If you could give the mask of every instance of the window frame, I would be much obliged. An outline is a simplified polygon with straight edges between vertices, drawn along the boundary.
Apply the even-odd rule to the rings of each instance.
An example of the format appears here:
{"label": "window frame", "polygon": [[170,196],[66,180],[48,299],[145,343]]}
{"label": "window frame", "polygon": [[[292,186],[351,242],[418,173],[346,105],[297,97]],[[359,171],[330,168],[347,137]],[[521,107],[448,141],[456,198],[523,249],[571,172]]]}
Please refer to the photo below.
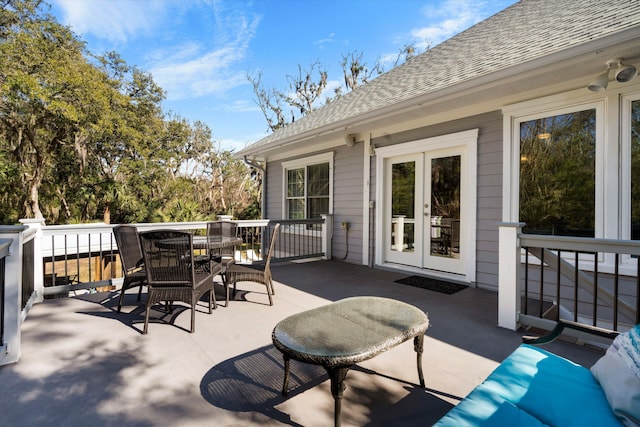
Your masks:
{"label": "window frame", "polygon": [[288,170],[304,168],[304,198],[305,204],[304,219],[308,219],[307,216],[308,201],[309,197],[307,193],[308,167],[319,164],[328,163],[329,167],[329,210],[328,214],[333,214],[333,188],[334,184],[333,175],[334,151],[293,160],[282,162],[282,180],[283,185],[282,198],[282,210],[284,218],[289,219],[288,192]]}
{"label": "window frame", "polygon": [[[596,224],[595,237],[616,240],[628,240],[631,236],[631,163],[630,155],[631,143],[631,103],[640,99],[640,86],[637,84],[624,86],[611,81],[609,87],[605,92],[594,93],[580,89],[549,96],[503,107],[503,223],[519,223],[519,134],[520,122],[535,117],[547,116],[556,111],[581,109],[596,105]],[[619,258],[620,274],[636,275],[638,258],[625,255]],[[600,254],[598,270],[613,273],[615,266],[614,254]],[[589,265],[581,262],[581,268],[589,269]]]}
{"label": "window frame", "polygon": [[640,101],[640,91],[627,94],[621,96],[620,105],[620,125],[621,132],[620,137],[621,141],[620,148],[620,227],[621,238],[627,240],[631,240],[631,154],[631,106],[634,101]]}
{"label": "window frame", "polygon": [[520,206],[520,129],[521,123],[553,116],[591,109],[595,109],[596,119],[595,141],[596,147],[595,172],[595,200],[594,237],[604,237],[609,233],[605,229],[605,220],[611,213],[605,209],[605,185],[611,182],[611,175],[615,173],[615,182],[617,182],[618,168],[613,171],[605,169],[605,158],[610,158],[610,153],[606,152],[605,139],[605,132],[607,125],[605,120],[606,102],[602,97],[595,98],[591,96],[576,97],[572,102],[567,100],[567,96],[560,95],[538,99],[503,108],[504,131],[503,156],[503,201],[503,222],[519,222]]}

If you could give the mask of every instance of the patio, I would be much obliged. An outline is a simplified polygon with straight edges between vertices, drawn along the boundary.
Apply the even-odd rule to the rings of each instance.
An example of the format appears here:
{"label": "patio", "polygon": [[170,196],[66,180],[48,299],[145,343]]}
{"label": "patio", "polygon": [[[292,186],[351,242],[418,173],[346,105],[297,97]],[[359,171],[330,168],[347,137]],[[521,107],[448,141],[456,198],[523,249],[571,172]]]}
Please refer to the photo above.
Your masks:
{"label": "patio", "polygon": [[[497,293],[470,287],[451,296],[393,282],[407,274],[372,269],[333,260],[303,263],[284,263],[272,265],[276,291],[273,308],[269,306],[264,286],[240,283],[239,297],[227,307],[221,305],[209,316],[203,304],[198,310],[194,335],[188,333],[189,315],[179,308],[174,326],[151,320],[147,337],[141,335],[145,306],[136,304],[137,291],[129,291],[121,314],[116,312],[118,293],[100,293],[49,301],[34,306],[22,328],[22,357],[17,364],[0,367],[0,411],[3,426],[73,426],[96,425],[159,426],[170,425],[189,426],[212,425],[220,426],[283,425],[298,426],[331,425],[333,418],[333,402],[326,373],[319,367],[292,362],[289,396],[280,396],[284,368],[281,355],[271,344],[271,330],[279,320],[292,314],[350,296],[363,295],[384,296],[411,303],[428,313],[431,324],[425,336],[423,364],[427,390],[419,388],[413,346],[409,341],[353,368],[347,376],[342,415],[343,426],[428,426],[438,419],[478,384],[521,343],[522,333],[497,327]],[[559,341],[544,348],[590,367],[603,353],[599,350]]]}

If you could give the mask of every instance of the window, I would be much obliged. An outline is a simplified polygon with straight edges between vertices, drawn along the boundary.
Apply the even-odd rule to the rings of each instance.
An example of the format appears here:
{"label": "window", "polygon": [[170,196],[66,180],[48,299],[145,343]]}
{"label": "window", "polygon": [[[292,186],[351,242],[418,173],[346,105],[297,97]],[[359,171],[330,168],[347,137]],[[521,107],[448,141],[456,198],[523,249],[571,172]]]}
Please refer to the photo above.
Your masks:
{"label": "window", "polygon": [[526,223],[523,233],[591,237],[595,236],[596,150],[596,108],[582,110],[544,117],[520,122],[520,146],[519,213],[520,221]]}
{"label": "window", "polygon": [[287,219],[311,219],[320,218],[322,214],[328,214],[331,210],[332,186],[332,173],[333,153],[325,154],[283,163],[285,181],[284,185],[285,191],[285,215]]}

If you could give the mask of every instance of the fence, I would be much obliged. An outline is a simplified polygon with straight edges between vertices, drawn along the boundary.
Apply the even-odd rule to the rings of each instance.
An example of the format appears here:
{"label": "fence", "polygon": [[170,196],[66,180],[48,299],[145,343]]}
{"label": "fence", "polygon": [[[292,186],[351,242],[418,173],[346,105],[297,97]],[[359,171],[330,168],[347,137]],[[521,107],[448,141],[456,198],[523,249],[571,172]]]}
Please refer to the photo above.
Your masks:
{"label": "fence", "polygon": [[9,248],[10,244],[7,242],[3,242],[5,243],[0,243],[0,346],[4,346],[5,340],[4,332],[5,328],[4,324],[5,314],[5,294],[6,272],[6,258],[9,253]]}
{"label": "fence", "polygon": [[640,322],[640,264],[637,259],[640,254],[640,242],[600,239],[547,236],[537,236],[521,234],[520,241],[523,252],[523,291],[520,324],[540,327],[545,318],[554,321],[562,319],[616,331],[623,331]]}
{"label": "fence", "polygon": [[[71,292],[103,290],[122,284],[122,269],[115,240],[112,233],[113,225],[101,224],[43,226],[42,254],[44,281],[44,296],[48,298],[66,296]],[[309,258],[326,257],[328,234],[327,218],[308,220],[254,220],[238,221],[238,232],[244,243],[236,251],[236,262],[241,263],[261,262],[263,258],[262,248],[267,247],[275,223],[281,223],[281,231],[276,242],[272,262]],[[160,228],[187,231],[198,234],[206,233],[206,222],[199,222],[135,224],[139,232]]]}

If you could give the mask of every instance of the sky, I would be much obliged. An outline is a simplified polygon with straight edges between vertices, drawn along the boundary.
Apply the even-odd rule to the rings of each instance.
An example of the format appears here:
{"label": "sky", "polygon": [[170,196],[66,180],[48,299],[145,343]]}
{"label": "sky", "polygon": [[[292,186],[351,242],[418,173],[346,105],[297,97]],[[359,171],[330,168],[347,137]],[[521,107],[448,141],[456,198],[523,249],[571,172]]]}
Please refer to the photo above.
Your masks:
{"label": "sky", "polygon": [[345,55],[361,51],[365,63],[371,67],[379,60],[384,64],[395,58],[404,45],[413,44],[421,51],[434,46],[512,4],[515,0],[160,0],[48,0],[52,12],[62,24],[69,25],[94,55],[115,51],[130,65],[152,74],[154,81],[167,92],[162,108],[192,122],[198,120],[207,124],[220,148],[237,151],[267,135],[267,123],[256,103],[256,97],[246,74],[262,73],[262,86],[288,92],[287,75],[298,75],[298,66],[307,69],[316,61],[329,71],[329,88],[341,85],[342,73],[340,62]]}

